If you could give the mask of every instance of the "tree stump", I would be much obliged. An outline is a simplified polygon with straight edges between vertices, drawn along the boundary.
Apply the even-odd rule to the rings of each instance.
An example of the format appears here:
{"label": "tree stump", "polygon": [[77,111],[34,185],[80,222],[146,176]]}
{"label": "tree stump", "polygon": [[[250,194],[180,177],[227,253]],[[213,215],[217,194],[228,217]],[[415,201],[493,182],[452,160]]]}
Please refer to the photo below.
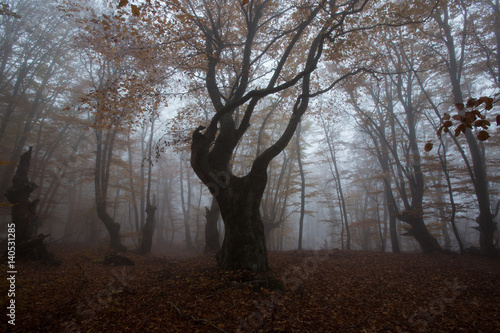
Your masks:
{"label": "tree stump", "polygon": [[38,226],[37,223],[36,206],[39,200],[30,201],[28,196],[39,186],[29,180],[28,176],[30,165],[32,146],[29,150],[21,155],[19,164],[15,175],[12,180],[12,186],[6,191],[6,198],[12,205],[11,213],[12,217],[12,222],[15,226],[16,257],[37,261],[43,261],[55,264],[60,264],[47,249],[44,240],[48,235],[37,235]]}
{"label": "tree stump", "polygon": [[28,178],[32,148],[31,146],[28,151],[22,154],[20,158],[20,162],[15,175],[12,180],[12,186],[7,190],[6,195],[8,201],[12,204],[12,208],[11,212],[12,216],[12,221],[15,225],[16,231],[16,242],[21,243],[27,241],[36,237],[37,231],[37,224],[36,205],[39,200],[30,201],[29,198],[30,194],[38,187],[34,182],[30,182]]}

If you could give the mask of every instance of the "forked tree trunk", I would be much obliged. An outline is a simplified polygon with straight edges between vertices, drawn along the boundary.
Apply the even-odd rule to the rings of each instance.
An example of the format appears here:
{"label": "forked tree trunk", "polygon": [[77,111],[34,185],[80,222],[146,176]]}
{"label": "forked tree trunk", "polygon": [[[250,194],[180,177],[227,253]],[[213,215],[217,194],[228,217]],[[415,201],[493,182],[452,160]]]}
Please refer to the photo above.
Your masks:
{"label": "forked tree trunk", "polygon": [[109,234],[110,240],[110,248],[121,252],[126,251],[126,247],[121,244],[120,230],[121,228],[120,224],[116,223],[111,216],[107,213],[106,208],[106,203],[102,203],[97,202],[96,205],[97,214],[98,218],[102,221],[106,228]]}
{"label": "forked tree trunk", "polygon": [[106,135],[106,139],[103,139],[103,130],[95,130],[97,143],[95,168],[94,173],[95,196],[96,204],[96,210],[98,218],[103,222],[110,236],[110,248],[121,252],[126,251],[126,247],[121,244],[120,235],[120,224],[115,222],[111,216],[107,213],[107,193],[109,185],[110,163],[111,165],[112,152],[116,130],[107,130]]}
{"label": "forked tree trunk", "polygon": [[407,138],[409,146],[408,154],[407,169],[411,171],[406,173],[405,177],[408,181],[411,199],[403,197],[406,210],[399,215],[398,219],[409,224],[408,233],[416,239],[424,253],[429,253],[438,252],[442,250],[437,240],[428,230],[424,222],[423,215],[423,201],[425,186],[424,175],[422,169],[420,151],[418,146],[417,133],[417,117],[418,111],[417,106],[414,102],[414,93],[412,89],[414,78],[410,72],[406,78],[406,87],[404,87],[404,80],[401,74],[398,75],[396,84],[398,98],[404,109],[406,117],[407,129],[408,133]]}
{"label": "forked tree trunk", "polygon": [[265,186],[267,177],[261,177],[258,181],[253,177],[249,175],[241,178],[230,175],[228,184],[224,188],[220,188],[217,198],[223,220],[225,224],[225,230],[224,239],[221,247],[216,256],[219,269],[233,270],[242,269],[249,269],[253,271],[268,271],[269,269],[264,229],[259,209],[262,196]]}
{"label": "forked tree trunk", "polygon": [[[294,38],[286,49],[277,67],[267,83],[267,88],[246,92],[252,77],[252,55],[255,38],[262,26],[260,22],[267,6],[267,2],[255,2],[255,6],[247,14],[247,32],[244,48],[244,55],[241,63],[242,75],[238,74],[239,79],[235,80],[229,96],[223,96],[218,86],[218,72],[221,58],[211,56],[224,50],[219,47],[226,43],[213,43],[213,25],[209,28],[201,27],[206,38],[207,65],[206,76],[206,88],[216,112],[207,127],[200,126],[193,132],[191,148],[191,165],[199,178],[212,192],[218,203],[225,226],[225,235],[222,246],[217,255],[218,267],[222,269],[249,269],[255,271],[265,271],[269,269],[264,229],[259,208],[267,181],[267,169],[272,160],[282,152],[290,141],[302,116],[307,109],[310,97],[310,75],[315,70],[321,56],[325,39],[330,32],[322,30],[311,42],[303,71],[287,84],[277,84],[289,56],[294,50],[295,44],[321,9],[320,6],[314,7],[307,19],[298,25]],[[260,100],[265,97],[285,90],[300,82],[302,93],[298,96],[286,128],[278,140],[272,144],[255,158],[250,173],[243,177],[236,177],[230,173],[234,150],[248,128],[254,111]],[[234,113],[244,105],[245,109],[241,118]],[[344,18],[352,12],[346,11],[341,14]]]}

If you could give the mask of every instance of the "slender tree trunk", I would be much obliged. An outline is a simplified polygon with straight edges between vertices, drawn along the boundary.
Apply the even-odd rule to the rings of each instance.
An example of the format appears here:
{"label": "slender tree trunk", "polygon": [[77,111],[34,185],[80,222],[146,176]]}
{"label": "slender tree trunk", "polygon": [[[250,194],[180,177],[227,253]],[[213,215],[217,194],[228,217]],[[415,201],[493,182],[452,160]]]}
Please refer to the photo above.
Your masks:
{"label": "slender tree trunk", "polygon": [[493,75],[494,79],[497,84],[498,87],[500,87],[500,51],[499,53],[500,47],[500,11],[499,0],[495,0],[494,3],[492,0],[490,3],[491,8],[494,13],[494,29],[496,44],[496,71],[497,76]]}
{"label": "slender tree trunk", "polygon": [[[497,229],[496,223],[494,222],[490,202],[486,168],[485,162],[482,157],[478,142],[474,134],[470,128],[466,128],[465,135],[471,156],[474,176],[472,180],[479,208],[479,214],[476,220],[480,234],[480,246],[482,254],[491,257],[498,257],[499,254],[494,244],[494,234]],[[461,86],[461,81],[464,55],[459,61],[457,58],[455,48],[455,42],[449,21],[449,15],[448,8],[444,6],[442,16],[435,16],[435,19],[442,29],[445,38],[443,39],[448,52],[448,57],[447,67],[452,87],[455,104],[464,104]],[[468,18],[465,18],[464,24],[467,23]],[[465,43],[464,39],[461,43]]]}
{"label": "slender tree trunk", "polygon": [[129,179],[129,183],[131,194],[131,201],[133,209],[134,215],[135,227],[135,231],[138,232],[140,231],[139,210],[137,205],[136,190],[135,192],[134,181],[133,161],[132,156],[132,147],[130,135],[129,135],[127,139],[128,151],[128,163]]}
{"label": "slender tree trunk", "polygon": [[77,210],[77,203],[81,202],[83,189],[83,185],[84,184],[80,183],[76,185],[72,182],[72,188],[69,192],[69,206],[66,219],[64,231],[64,236],[73,235],[77,222],[80,222],[79,217],[77,220],[76,208]]}
{"label": "slender tree trunk", "polygon": [[[345,248],[345,242],[344,238],[345,230],[345,225],[344,220],[345,222],[344,213],[342,209],[341,197],[339,193],[338,186],[339,185],[335,186],[335,187],[337,194],[337,204],[339,208],[340,220],[341,223],[340,224],[341,230],[340,235],[341,245],[341,249],[344,250]],[[336,180],[334,177],[334,181],[336,182]]]}
{"label": "slender tree trunk", "polygon": [[146,216],[144,214],[146,210],[147,202],[145,191],[146,179],[145,174],[145,170],[144,165],[147,159],[144,145],[144,141],[146,140],[146,135],[147,133],[145,128],[143,128],[140,139],[141,153],[142,161],[140,171],[140,201],[139,205],[140,207],[139,211],[140,223],[139,223],[141,230],[145,223]]}
{"label": "slender tree trunk", "polygon": [[284,235],[284,224],[281,224],[279,236],[278,234],[278,249],[279,251],[283,251]]}
{"label": "slender tree trunk", "polygon": [[[341,213],[342,229],[342,249],[344,249],[344,240],[343,235],[345,229],[346,235],[346,246],[347,250],[350,250],[351,237],[350,232],[347,211],[340,177],[340,173],[338,169],[336,158],[336,153],[335,148],[332,141],[330,137],[329,131],[323,118],[321,118],[323,127],[327,142],[331,161],[329,166],[332,174],[337,183],[337,189],[339,197]],[[331,168],[333,163],[333,169]]]}
{"label": "slender tree trunk", "polygon": [[189,170],[186,170],[187,190],[187,198],[185,198],[184,190],[183,169],[183,162],[181,157],[180,162],[180,185],[181,203],[183,212],[185,232],[185,240],[187,249],[194,249],[193,245],[191,233],[190,229],[191,211],[191,187],[189,174]]}
{"label": "slender tree trunk", "polygon": [[300,198],[301,200],[299,224],[298,246],[298,250],[302,250],[303,228],[305,212],[305,177],[302,162],[300,143],[301,127],[301,123],[299,123],[296,133],[296,145],[297,159],[299,170],[301,181],[301,192]]}
{"label": "slender tree trunk", "polygon": [[[164,247],[165,243],[165,234],[166,206],[167,208],[165,197],[159,195],[158,202],[163,202],[160,206],[159,211],[157,215],[156,228],[157,232],[156,233],[156,243]],[[160,165],[158,172],[158,180],[156,183],[156,193],[161,194],[163,185],[161,180],[164,178]]]}
{"label": "slender tree trunk", "polygon": [[347,211],[346,206],[345,199],[341,183],[340,175],[336,160],[335,151],[334,149],[332,150],[333,154],[333,163],[335,171],[336,178],[338,183],[338,189],[340,198],[342,213],[342,215],[344,219],[344,223],[346,235],[346,249],[349,250],[351,249],[351,237]]}
{"label": "slender tree trunk", "polygon": [[[443,167],[442,169],[444,173],[450,200],[451,209],[450,224],[452,228],[455,238],[459,246],[459,252],[462,254],[464,251],[463,243],[462,241],[455,222],[456,216],[456,212],[457,208],[454,199],[453,190],[447,166],[446,153],[446,149],[442,154],[438,153],[441,163]],[[443,149],[446,146],[442,145]]]}
{"label": "slender tree trunk", "polygon": [[395,253],[401,253],[400,245],[399,240],[397,229],[397,208],[395,198],[394,198],[390,184],[386,185],[389,181],[387,179],[384,183],[384,188],[385,186],[384,193],[385,193],[387,209],[389,217],[389,230],[391,242],[392,252]]}
{"label": "slender tree trunk", "polygon": [[385,233],[386,227],[386,220],[384,217],[384,225],[382,225],[380,217],[380,205],[378,200],[374,200],[376,204],[376,218],[378,222],[377,225],[379,233],[381,249],[381,252],[385,252],[386,244]]}
{"label": "slender tree trunk", "polygon": [[151,253],[153,236],[156,224],[156,209],[157,211],[156,202],[156,197],[154,194],[152,203],[148,201],[146,209],[146,221],[142,229],[142,235],[140,247],[138,252],[141,254],[147,254]]}
{"label": "slender tree trunk", "polygon": [[171,179],[167,181],[168,185],[165,194],[167,206],[167,210],[168,220],[170,223],[171,232],[169,236],[168,243],[169,246],[172,246],[176,230],[175,227],[175,221],[173,213],[173,206],[171,202],[170,196],[170,192],[172,187],[172,179]]}
{"label": "slender tree trunk", "polygon": [[[272,188],[268,183],[262,202],[262,210],[263,214],[262,218],[264,225],[265,237],[269,247],[272,231],[280,227],[285,222],[288,198],[290,194],[289,188],[293,170],[293,162],[290,162],[291,158],[287,156],[286,151],[283,151],[283,161],[278,179],[272,184]],[[285,181],[283,181],[286,174],[287,176]]]}
{"label": "slender tree trunk", "polygon": [[148,144],[147,160],[148,166],[148,173],[146,193],[146,220],[142,228],[142,233],[141,242],[139,250],[139,253],[143,254],[147,254],[151,253],[152,245],[153,235],[156,225],[156,212],[157,208],[156,203],[156,197],[157,196],[153,195],[153,199],[151,203],[151,192],[152,170],[152,150],[155,119],[157,119],[153,115],[151,123],[151,129],[150,136]]}

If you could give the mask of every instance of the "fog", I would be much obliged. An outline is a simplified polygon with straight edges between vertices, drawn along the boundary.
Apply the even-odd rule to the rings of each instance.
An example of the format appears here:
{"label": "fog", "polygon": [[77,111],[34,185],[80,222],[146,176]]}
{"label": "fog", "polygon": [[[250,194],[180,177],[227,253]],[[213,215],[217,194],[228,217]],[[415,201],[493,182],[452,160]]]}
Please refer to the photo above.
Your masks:
{"label": "fog", "polygon": [[[346,314],[336,318],[335,330],[432,331],[432,327],[466,327],[481,310],[459,299],[475,286],[456,280],[462,265],[473,265],[468,282],[487,274],[498,277],[499,236],[498,227],[500,167],[498,102],[500,82],[498,1],[341,1],[150,1],[105,1],[6,0],[0,3],[0,195],[0,240],[9,262],[25,269],[16,276],[21,286],[32,289],[36,265],[52,264],[69,276],[80,274],[86,289],[100,264],[127,258],[137,263],[125,275],[150,288],[146,270],[160,282],[175,283],[195,298],[194,284],[201,286],[204,301],[220,297],[206,288],[228,291],[217,280],[234,286],[238,293],[224,298],[262,305],[266,310],[230,310],[230,305],[214,302],[225,309],[226,320],[202,311],[194,299],[183,305],[173,294],[164,298],[174,325],[170,331],[196,331],[195,325],[216,331],[325,331],[329,324],[321,314],[318,288],[327,275],[348,276],[356,293],[363,293],[354,281],[367,285],[398,268],[403,275],[417,266],[439,274],[441,281],[454,281],[453,287],[428,286],[429,294],[452,292],[455,306],[472,309],[474,314],[455,325],[440,309],[452,306],[442,294],[440,306],[421,312],[393,303],[384,305],[400,308],[411,323],[390,317],[384,327],[381,313]],[[133,291],[108,266],[107,275],[119,290],[98,306],[72,304],[77,319],[46,319],[51,331],[111,330],[109,322],[97,325],[97,318],[112,308],[112,299]],[[18,304],[32,296],[24,290],[11,320],[26,318],[25,331],[44,327],[43,316],[20,317],[25,308]],[[309,296],[315,300],[310,319],[289,319],[301,311],[287,301],[301,302]],[[281,292],[274,299],[238,294],[247,287]],[[438,302],[419,293],[417,305]],[[80,288],[61,282],[61,293]],[[296,284],[284,276],[301,270]],[[106,281],[94,281],[96,290],[106,290]],[[489,331],[494,324],[487,321],[477,331]],[[437,268],[445,263],[452,267],[446,275]],[[350,260],[366,264],[366,269],[353,267]],[[283,314],[281,304],[286,304],[294,315]],[[401,286],[410,285],[410,280],[394,278]],[[492,298],[499,297],[498,287],[491,287]],[[43,275],[51,284],[59,278]],[[132,322],[145,330],[147,323]]]}
{"label": "fog", "polygon": [[[96,24],[86,30],[85,15],[129,15],[126,9],[95,3],[93,9],[68,4],[60,6],[49,1],[18,1],[6,4],[2,18],[3,44],[2,165],[2,194],[8,189],[20,155],[29,147],[34,147],[29,179],[38,185],[30,198],[39,200],[36,208],[38,233],[50,234],[50,240],[71,243],[86,243],[106,247],[107,230],[96,213],[95,168],[96,135],[113,135],[113,145],[109,151],[108,182],[106,192],[107,212],[120,226],[121,237],[128,248],[137,248],[146,218],[146,204],[155,194],[157,206],[153,253],[169,254],[169,248],[203,251],[205,244],[205,209],[210,207],[213,198],[209,190],[191,169],[190,144],[192,131],[199,125],[207,125],[211,117],[210,98],[187,71],[176,73],[160,53],[157,61],[148,54],[133,54],[133,43],[145,43],[125,36],[118,54],[108,54],[100,45],[119,42]],[[304,117],[301,138],[305,193],[304,221],[302,245],[306,249],[341,248],[390,251],[389,217],[414,208],[412,187],[426,186],[421,198],[425,224],[441,247],[456,252],[461,251],[455,237],[460,237],[464,247],[479,246],[479,232],[473,228],[479,207],[471,174],[466,171],[474,163],[463,134],[454,139],[436,134],[442,114],[454,114],[451,74],[425,63],[436,59],[431,48],[440,45],[436,40],[422,40],[417,51],[404,45],[413,38],[421,38],[414,30],[392,29],[385,34],[405,34],[399,45],[379,45],[378,52],[414,58],[411,63],[423,74],[401,71],[386,75],[369,73],[349,77],[315,98]],[[292,142],[268,165],[268,178],[259,213],[269,225],[267,247],[274,250],[294,249],[298,247],[301,200],[297,150]],[[251,125],[234,149],[228,171],[242,177],[250,171],[254,157],[275,142],[286,128],[286,119],[293,108],[293,99],[276,94],[258,104]],[[491,57],[474,51],[476,40],[471,36],[454,56],[462,58],[463,98],[495,93],[496,70],[491,68]],[[488,194],[492,215],[498,198],[498,159],[496,125],[491,124],[489,140],[478,142],[488,175]],[[373,72],[379,71],[376,66],[396,66],[397,57],[377,62],[355,61],[347,56],[336,63],[326,57],[320,68],[318,83],[321,88],[345,66],[370,65]],[[422,250],[412,236],[402,236],[411,225],[397,218],[394,225],[401,247],[410,252]],[[108,80],[121,87],[121,93],[112,97],[96,86],[105,76],[99,67],[115,71]],[[477,17],[476,39],[487,51],[492,35]],[[390,184],[397,211],[389,211],[384,181]],[[99,111],[92,100],[106,98],[109,106],[118,103],[118,108]],[[115,56],[121,57],[124,70],[113,69],[105,62]],[[10,204],[4,199],[2,218],[4,225],[10,221]],[[271,62],[262,62],[254,73],[273,71]],[[219,89],[230,89],[231,73],[221,79]],[[460,33],[461,13],[457,11],[452,28]],[[412,183],[412,173],[424,173],[422,184]],[[218,217],[219,243],[223,242],[224,222]],[[133,15],[123,22],[142,28]],[[470,19],[488,9],[478,5]],[[427,153],[423,148],[426,142],[437,147]],[[423,27],[430,30],[440,28],[429,21]],[[241,121],[242,113],[236,110],[235,122]],[[180,64],[173,56],[170,62]],[[354,57],[358,49],[350,49]]]}

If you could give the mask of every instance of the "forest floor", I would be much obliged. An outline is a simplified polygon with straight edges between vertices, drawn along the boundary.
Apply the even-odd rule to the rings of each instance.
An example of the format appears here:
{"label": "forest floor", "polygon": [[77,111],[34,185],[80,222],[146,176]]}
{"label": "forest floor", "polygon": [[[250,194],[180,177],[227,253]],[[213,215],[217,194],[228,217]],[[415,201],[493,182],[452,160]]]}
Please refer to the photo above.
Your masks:
{"label": "forest floor", "polygon": [[[127,255],[136,265],[115,267],[103,265],[104,254],[93,250],[73,250],[69,248],[52,248],[54,254],[63,260],[61,267],[31,262],[16,262],[16,326],[0,327],[0,331],[29,332],[338,332],[500,332],[500,261],[470,256],[448,255],[398,254],[331,250],[327,251],[269,252],[271,271],[265,274],[254,274],[242,271],[228,272],[217,271],[214,256],[202,254],[185,258]],[[7,286],[4,278],[1,283],[2,301],[1,309],[6,312]],[[0,266],[6,272],[5,260]]]}

